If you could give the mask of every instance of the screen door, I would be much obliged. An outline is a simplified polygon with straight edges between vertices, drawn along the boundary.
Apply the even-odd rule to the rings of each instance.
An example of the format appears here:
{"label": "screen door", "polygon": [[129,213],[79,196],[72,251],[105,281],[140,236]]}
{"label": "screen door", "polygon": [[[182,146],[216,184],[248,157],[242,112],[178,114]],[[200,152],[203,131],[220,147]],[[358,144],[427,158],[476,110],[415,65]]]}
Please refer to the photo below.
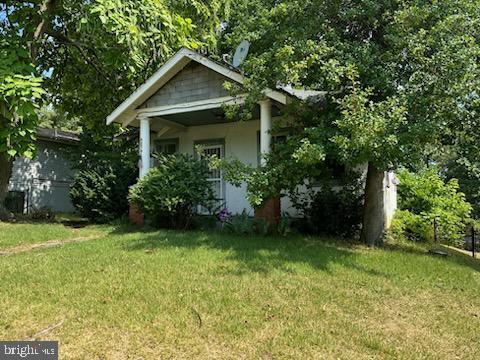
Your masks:
{"label": "screen door", "polygon": [[[222,170],[216,169],[209,172],[207,179],[211,184],[214,193],[215,201],[213,205],[213,209],[217,208],[225,202],[224,185]],[[204,155],[208,156],[216,155],[219,159],[224,157],[224,144],[210,144],[202,146]],[[204,214],[209,214],[209,210],[202,206],[199,206],[199,213]]]}

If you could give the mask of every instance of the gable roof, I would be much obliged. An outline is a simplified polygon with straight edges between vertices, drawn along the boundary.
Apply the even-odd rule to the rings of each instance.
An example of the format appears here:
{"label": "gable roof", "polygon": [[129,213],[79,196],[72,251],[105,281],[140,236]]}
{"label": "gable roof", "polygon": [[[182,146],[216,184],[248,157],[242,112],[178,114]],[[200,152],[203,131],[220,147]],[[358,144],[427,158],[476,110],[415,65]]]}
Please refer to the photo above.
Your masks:
{"label": "gable roof", "polygon": [[[130,123],[136,116],[136,109],[146,101],[179,72],[191,61],[195,61],[237,83],[243,84],[244,80],[244,76],[236,70],[226,65],[220,64],[187,48],[182,48],[164,64],[143,84],[124,101],[107,117],[106,122],[108,124],[115,122],[126,124]],[[274,90],[266,89],[264,93],[266,97],[283,104],[287,103],[288,94]]]}

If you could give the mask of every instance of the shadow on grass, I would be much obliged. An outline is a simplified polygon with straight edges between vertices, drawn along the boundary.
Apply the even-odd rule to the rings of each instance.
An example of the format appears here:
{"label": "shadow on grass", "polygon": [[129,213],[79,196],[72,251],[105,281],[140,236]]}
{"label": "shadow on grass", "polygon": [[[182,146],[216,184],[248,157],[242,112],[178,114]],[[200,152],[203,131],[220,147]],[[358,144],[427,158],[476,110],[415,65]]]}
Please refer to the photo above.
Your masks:
{"label": "shadow on grass", "polygon": [[[376,270],[368,268],[357,262],[357,254],[346,245],[336,244],[332,240],[300,236],[294,236],[284,237],[247,235],[243,236],[212,232],[179,231],[167,230],[153,230],[144,229],[137,240],[130,240],[123,245],[127,251],[154,251],[160,249],[177,248],[190,249],[203,248],[219,250],[225,253],[227,259],[235,261],[238,265],[235,269],[223,268],[222,272],[241,274],[249,272],[266,273],[276,270],[288,272],[295,272],[291,264],[306,264],[316,269],[331,272],[331,264],[336,263],[342,266],[361,271],[373,276],[389,277],[389,275]],[[114,232],[121,235],[131,232],[133,228],[127,227],[118,229]]]}

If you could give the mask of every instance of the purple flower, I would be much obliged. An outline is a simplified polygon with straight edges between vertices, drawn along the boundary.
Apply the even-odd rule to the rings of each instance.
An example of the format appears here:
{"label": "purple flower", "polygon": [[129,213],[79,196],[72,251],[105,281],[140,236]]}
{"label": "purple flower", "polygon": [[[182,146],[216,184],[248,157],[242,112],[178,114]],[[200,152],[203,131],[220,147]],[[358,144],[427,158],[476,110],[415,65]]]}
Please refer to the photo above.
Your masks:
{"label": "purple flower", "polygon": [[229,220],[232,214],[229,212],[227,208],[225,208],[221,210],[218,215],[218,219],[223,223]]}

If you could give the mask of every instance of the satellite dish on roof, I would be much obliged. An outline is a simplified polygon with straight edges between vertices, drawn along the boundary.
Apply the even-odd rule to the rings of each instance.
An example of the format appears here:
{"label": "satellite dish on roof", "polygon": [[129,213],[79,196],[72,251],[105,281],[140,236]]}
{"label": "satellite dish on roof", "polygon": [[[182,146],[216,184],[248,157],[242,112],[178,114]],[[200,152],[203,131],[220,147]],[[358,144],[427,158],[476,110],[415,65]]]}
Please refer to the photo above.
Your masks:
{"label": "satellite dish on roof", "polygon": [[247,40],[243,40],[237,48],[235,52],[232,65],[237,68],[240,66],[245,59],[247,57],[250,44]]}

